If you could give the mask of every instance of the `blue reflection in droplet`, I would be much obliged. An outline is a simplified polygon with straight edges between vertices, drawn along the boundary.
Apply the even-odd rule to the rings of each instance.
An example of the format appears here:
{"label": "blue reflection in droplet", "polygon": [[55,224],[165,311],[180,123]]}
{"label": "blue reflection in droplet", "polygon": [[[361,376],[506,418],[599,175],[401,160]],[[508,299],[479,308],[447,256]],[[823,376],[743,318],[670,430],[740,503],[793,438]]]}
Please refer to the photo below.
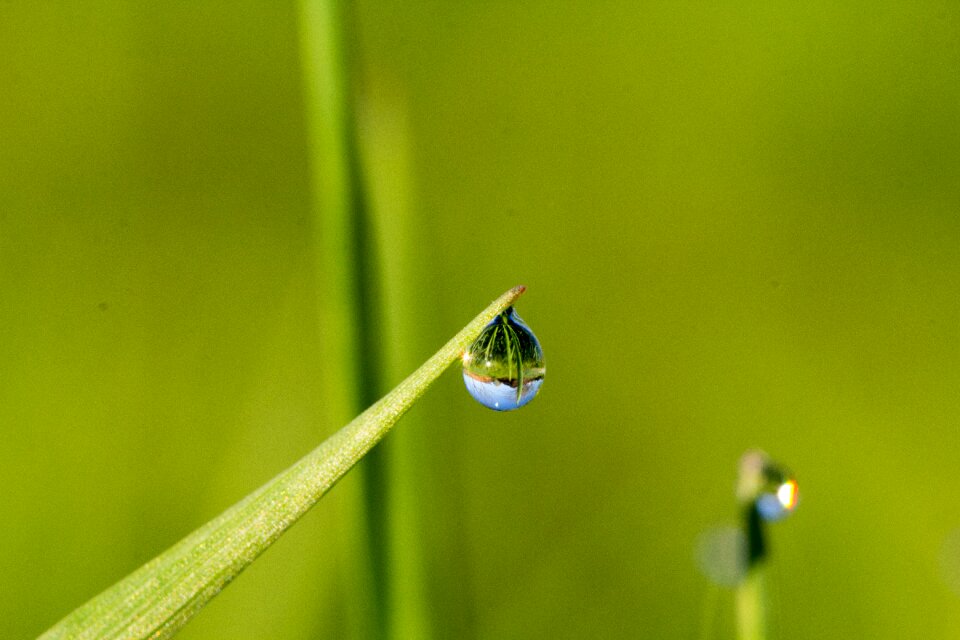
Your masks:
{"label": "blue reflection in droplet", "polygon": [[516,409],[523,406],[532,400],[537,394],[542,383],[542,379],[529,381],[524,383],[518,397],[517,389],[498,380],[482,380],[471,376],[468,372],[464,371],[463,375],[466,388],[473,398],[485,406],[494,410],[505,411]]}
{"label": "blue reflection in droplet", "polygon": [[506,411],[516,409],[530,402],[537,394],[542,384],[545,371],[543,354],[538,339],[511,307],[502,313],[487,325],[463,356],[463,374],[465,385],[471,396],[486,407],[500,411]]}
{"label": "blue reflection in droplet", "polygon": [[798,501],[798,490],[796,481],[791,478],[776,486],[776,490],[765,492],[758,496],[755,503],[757,511],[763,519],[773,522],[783,519],[792,513],[796,508]]}

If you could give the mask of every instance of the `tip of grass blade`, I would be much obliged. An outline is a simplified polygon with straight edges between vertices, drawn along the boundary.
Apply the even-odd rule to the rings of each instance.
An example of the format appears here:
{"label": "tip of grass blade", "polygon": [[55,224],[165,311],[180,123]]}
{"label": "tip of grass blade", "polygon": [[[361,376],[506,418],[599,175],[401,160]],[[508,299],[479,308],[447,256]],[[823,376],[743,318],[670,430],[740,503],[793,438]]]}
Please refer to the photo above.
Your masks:
{"label": "tip of grass blade", "polygon": [[503,294],[498,300],[503,302],[506,307],[513,305],[520,296],[525,292],[527,287],[524,285],[517,285]]}

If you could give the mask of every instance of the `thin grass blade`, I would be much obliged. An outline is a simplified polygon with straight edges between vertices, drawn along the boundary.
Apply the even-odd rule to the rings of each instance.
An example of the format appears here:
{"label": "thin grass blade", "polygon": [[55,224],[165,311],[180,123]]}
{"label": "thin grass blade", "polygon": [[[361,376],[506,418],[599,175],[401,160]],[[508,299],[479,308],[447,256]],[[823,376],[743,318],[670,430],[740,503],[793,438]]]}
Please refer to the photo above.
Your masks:
{"label": "thin grass blade", "polygon": [[514,302],[524,292],[524,287],[515,287],[493,302],[419,368],[389,393],[299,461],[232,507],[130,575],[77,609],[41,636],[41,640],[65,639],[142,638],[170,638],[305,513],[378,442],[450,364],[457,360],[486,324]]}

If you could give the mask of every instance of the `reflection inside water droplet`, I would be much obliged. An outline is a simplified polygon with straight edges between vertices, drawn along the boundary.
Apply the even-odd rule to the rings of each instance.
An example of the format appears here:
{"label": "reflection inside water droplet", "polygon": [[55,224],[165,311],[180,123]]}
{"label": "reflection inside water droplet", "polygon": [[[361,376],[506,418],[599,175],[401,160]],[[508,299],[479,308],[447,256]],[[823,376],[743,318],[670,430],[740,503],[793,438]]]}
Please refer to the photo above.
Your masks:
{"label": "reflection inside water droplet", "polygon": [[745,503],[752,503],[760,517],[767,521],[775,521],[780,520],[791,514],[796,509],[799,499],[799,490],[797,481],[789,470],[770,459],[764,452],[756,450],[746,452],[740,461],[740,477],[737,489],[738,498]]}
{"label": "reflection inside water droplet", "polygon": [[465,385],[471,396],[486,407],[501,411],[513,410],[525,405],[536,396],[542,384],[545,371],[543,353],[537,338],[511,306],[488,324],[463,356],[463,374]]}
{"label": "reflection inside water droplet", "polygon": [[783,519],[794,511],[798,503],[798,486],[796,480],[791,477],[778,481],[771,482],[759,496],[756,501],[756,507],[761,517],[768,521],[775,521]]}

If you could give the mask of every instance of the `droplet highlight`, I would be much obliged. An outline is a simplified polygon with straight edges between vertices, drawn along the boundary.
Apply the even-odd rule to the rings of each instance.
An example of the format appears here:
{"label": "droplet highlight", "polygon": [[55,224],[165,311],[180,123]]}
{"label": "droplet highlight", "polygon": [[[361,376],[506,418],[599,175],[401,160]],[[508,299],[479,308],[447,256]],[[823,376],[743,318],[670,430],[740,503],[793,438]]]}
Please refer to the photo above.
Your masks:
{"label": "droplet highlight", "polygon": [[756,505],[761,517],[768,521],[778,521],[791,514],[796,509],[798,492],[796,481],[791,479],[784,482],[769,492],[761,494],[758,498]]}
{"label": "droplet highlight", "polygon": [[542,386],[545,370],[543,351],[536,337],[511,306],[490,322],[463,355],[463,376],[465,385],[470,395],[481,404],[493,410],[504,411],[514,410],[527,404],[536,396]]}

